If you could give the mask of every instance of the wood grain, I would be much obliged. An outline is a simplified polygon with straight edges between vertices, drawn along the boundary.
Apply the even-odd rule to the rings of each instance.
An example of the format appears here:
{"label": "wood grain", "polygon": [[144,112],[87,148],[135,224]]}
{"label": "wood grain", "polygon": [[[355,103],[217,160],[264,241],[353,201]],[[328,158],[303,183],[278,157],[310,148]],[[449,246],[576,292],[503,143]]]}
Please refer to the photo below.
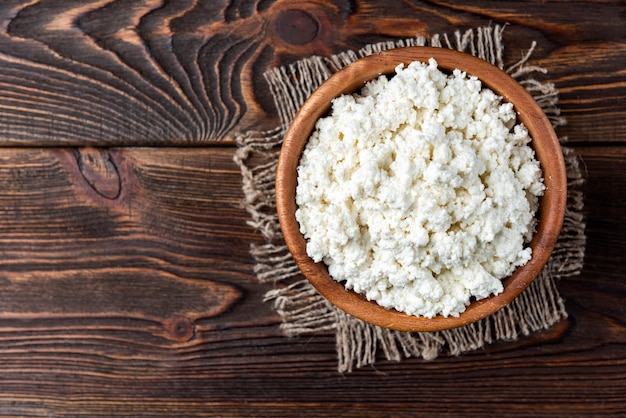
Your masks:
{"label": "wood grain", "polygon": [[[559,128],[559,134],[569,138],[571,142],[579,144],[586,143],[597,143],[626,142],[626,126],[620,122],[626,112],[626,44],[618,42],[594,43],[568,45],[559,48],[548,56],[537,62],[549,70],[549,79],[556,85],[560,92],[559,104],[563,116],[569,121],[566,126]],[[575,68],[571,67],[576,62]]]}
{"label": "wood grain", "polygon": [[[432,362],[410,359],[397,363],[379,359],[376,367],[360,369],[346,376],[338,375],[333,334],[288,339],[281,334],[276,314],[261,299],[265,290],[252,275],[248,244],[259,238],[245,223],[245,213],[236,206],[241,196],[239,171],[232,161],[233,148],[185,149],[113,149],[110,155],[122,178],[120,197],[112,200],[101,196],[83,179],[74,151],[59,149],[5,149],[0,155],[0,207],[2,211],[0,246],[3,296],[0,300],[0,410],[6,415],[53,416],[300,416],[305,410],[307,416],[459,416],[526,416],[530,415],[587,416],[600,412],[617,415],[626,410],[626,319],[622,308],[626,290],[623,245],[626,239],[624,201],[626,150],[622,147],[578,147],[588,177],[585,188],[589,242],[584,274],[558,283],[571,317],[554,328],[511,343],[496,344],[460,357],[442,357]],[[41,193],[48,193],[48,207],[41,207]]]}
{"label": "wood grain", "polygon": [[[312,1],[295,4],[286,0],[227,1],[223,0],[174,1],[148,0],[137,2],[106,0],[89,1],[2,1],[0,8],[0,109],[0,145],[54,145],[99,146],[201,144],[213,140],[229,140],[239,129],[270,129],[279,123],[263,74],[266,69],[315,54],[326,56],[349,49],[357,49],[369,43],[496,24],[512,23],[505,32],[508,64],[516,61],[535,39],[540,44],[535,55],[553,74],[546,76],[564,87],[565,114],[611,120],[611,129],[602,123],[597,131],[582,131],[586,138],[599,141],[624,140],[626,121],[614,117],[626,107],[626,86],[623,81],[625,5],[620,1],[588,2],[570,6],[564,14],[563,2],[449,2],[395,1],[382,3],[373,1]],[[565,133],[574,134],[582,125],[575,126]]]}
{"label": "wood grain", "polygon": [[[255,237],[247,226],[245,212],[238,208],[241,190],[239,173],[230,161],[231,152],[199,150],[184,152],[175,149],[149,150],[119,149],[106,154],[102,151],[57,149],[4,149],[0,154],[0,227],[2,263],[2,298],[0,318],[4,320],[22,320],[35,317],[74,321],[79,317],[83,325],[126,322],[134,327],[147,326],[148,333],[170,332],[173,339],[186,338],[186,332],[176,327],[193,328],[198,320],[215,318],[237,305],[242,296],[241,280],[228,281],[234,276],[250,274],[250,267],[239,262],[248,255],[248,242],[255,242]],[[114,173],[115,195],[102,193],[111,182],[107,176],[84,175],[100,165],[94,161],[106,155],[101,164]],[[91,159],[90,168],[85,168],[86,159]],[[229,167],[223,167],[226,158]]]}
{"label": "wood grain", "polygon": [[[424,416],[626,416],[625,216],[626,164],[625,5],[623,1],[392,1],[354,0],[290,2],[286,0],[9,0],[0,2],[0,338],[0,416],[84,417],[101,416],[335,417]],[[585,201],[588,241],[583,274],[558,283],[570,317],[550,330],[458,357],[442,357],[432,362],[410,359],[397,363],[383,360],[345,376],[337,373],[335,340],[332,333],[289,339],[282,334],[279,315],[261,299],[270,286],[257,283],[248,245],[264,241],[247,223],[249,217],[241,207],[241,176],[234,162],[233,134],[240,129],[275,127],[279,121],[262,74],[265,69],[314,54],[327,55],[375,42],[505,22],[506,62],[514,62],[537,40],[533,61],[549,69],[547,76],[561,91],[561,108],[569,123],[558,130],[575,144],[586,174]]]}

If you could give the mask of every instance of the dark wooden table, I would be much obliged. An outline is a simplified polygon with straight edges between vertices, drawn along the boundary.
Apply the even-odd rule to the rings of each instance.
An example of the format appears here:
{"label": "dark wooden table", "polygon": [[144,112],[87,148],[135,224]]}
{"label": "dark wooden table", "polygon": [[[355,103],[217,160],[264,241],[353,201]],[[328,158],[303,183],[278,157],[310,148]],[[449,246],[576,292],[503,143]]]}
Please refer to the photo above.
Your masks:
{"label": "dark wooden table", "polygon": [[[296,2],[265,0],[130,1],[6,0],[0,2],[0,383],[0,416],[285,416],[589,416],[626,414],[626,5],[621,1],[481,1],[447,2],[349,0]],[[561,108],[569,124],[558,131],[580,155],[586,177],[585,208],[588,242],[583,274],[557,284],[571,317],[551,330],[458,357],[443,357],[431,362],[412,358],[398,363],[381,360],[345,376],[336,372],[335,340],[331,333],[291,339],[281,334],[279,316],[261,299],[269,287],[256,281],[248,245],[262,241],[241,206],[241,174],[233,161],[237,131],[274,127],[279,121],[262,72],[312,54],[327,55],[375,42],[508,22],[505,61],[516,61],[534,40],[539,42],[532,61],[549,69],[548,78],[561,90]]]}

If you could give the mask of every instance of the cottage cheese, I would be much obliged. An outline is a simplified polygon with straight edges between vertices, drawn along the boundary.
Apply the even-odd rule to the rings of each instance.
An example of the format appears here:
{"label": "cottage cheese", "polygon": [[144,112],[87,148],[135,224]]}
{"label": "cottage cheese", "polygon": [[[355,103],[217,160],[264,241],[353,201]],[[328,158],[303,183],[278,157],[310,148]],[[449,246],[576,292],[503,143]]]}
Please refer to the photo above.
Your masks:
{"label": "cottage cheese", "polygon": [[360,94],[340,96],[333,101],[331,115],[319,120],[304,150],[298,169],[296,218],[307,241],[307,253],[313,260],[325,262],[333,279],[383,306],[417,316],[458,316],[472,300],[485,298],[503,291],[502,280],[531,258],[531,250],[527,245],[534,231],[534,215],[544,188],[540,166],[528,144],[531,139],[523,124],[517,124],[513,107],[487,88],[482,88],[480,81],[458,70],[449,75],[440,71],[432,58],[428,63],[413,62],[408,67],[398,66],[392,79],[383,76],[366,84]]}

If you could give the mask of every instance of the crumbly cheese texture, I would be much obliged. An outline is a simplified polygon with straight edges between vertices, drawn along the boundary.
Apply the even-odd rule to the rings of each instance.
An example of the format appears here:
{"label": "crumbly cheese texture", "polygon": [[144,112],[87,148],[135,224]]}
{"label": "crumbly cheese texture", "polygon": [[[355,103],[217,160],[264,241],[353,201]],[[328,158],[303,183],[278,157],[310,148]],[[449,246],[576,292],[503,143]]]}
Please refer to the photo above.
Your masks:
{"label": "crumbly cheese texture", "polygon": [[534,232],[536,209],[544,188],[540,166],[529,143],[531,139],[526,128],[517,122],[513,106],[482,85],[480,81],[458,70],[449,75],[439,71],[436,60],[432,59],[427,63],[414,62],[406,67],[400,65],[391,79],[383,76],[366,84],[359,94],[340,96],[333,101],[331,114],[318,121],[302,155],[298,170],[296,218],[307,241],[307,253],[315,262],[324,261],[333,279],[383,306],[417,316],[459,316],[473,299],[481,299],[503,291],[502,280],[531,258],[531,250],[527,245]]}

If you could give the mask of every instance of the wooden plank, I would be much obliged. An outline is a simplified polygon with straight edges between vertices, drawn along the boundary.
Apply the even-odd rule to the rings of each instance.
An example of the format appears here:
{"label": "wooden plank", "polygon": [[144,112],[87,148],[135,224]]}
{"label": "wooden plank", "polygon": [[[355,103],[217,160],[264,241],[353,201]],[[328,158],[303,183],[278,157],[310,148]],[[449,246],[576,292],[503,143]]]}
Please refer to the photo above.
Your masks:
{"label": "wooden plank", "polygon": [[[623,143],[626,138],[626,125],[621,122],[626,111],[626,44],[611,42],[600,42],[558,47],[547,57],[537,62],[550,70],[548,77],[559,89],[561,113],[569,122],[558,130],[559,135],[566,137],[573,143]],[[614,63],[620,63],[620,68],[614,68]]]}
{"label": "wooden plank", "polygon": [[243,1],[203,0],[190,2],[145,0],[141,2],[79,1],[42,0],[37,2],[5,1],[0,4],[0,16],[4,23],[0,30],[0,145],[60,145],[93,146],[201,144],[215,139],[227,142],[237,130],[274,128],[279,122],[263,74],[266,69],[315,54],[325,56],[371,43],[489,25],[511,23],[505,32],[506,62],[515,62],[535,39],[540,44],[534,57],[555,74],[550,76],[563,90],[563,112],[572,119],[571,129],[564,132],[581,141],[625,141],[626,121],[618,116],[626,106],[623,64],[626,60],[626,43],[623,30],[624,3],[620,1],[584,2],[497,2],[474,0],[467,2],[378,2],[374,0],[300,2],[256,0]]}
{"label": "wooden plank", "polygon": [[175,342],[192,338],[199,323],[216,321],[225,312],[247,304],[241,300],[246,292],[258,295],[261,289],[250,288],[251,265],[247,261],[249,244],[258,239],[246,224],[247,214],[239,207],[241,190],[240,174],[232,161],[232,150],[193,150],[163,149],[158,151],[141,149],[96,150],[92,149],[3,149],[0,156],[0,247],[2,294],[0,317],[6,323],[28,323],[32,318],[43,319],[60,332],[66,320],[78,326],[79,331],[91,326],[119,328],[142,329],[137,338],[165,337]]}
{"label": "wooden plank", "polygon": [[[585,187],[588,247],[584,274],[558,283],[571,318],[552,329],[511,343],[496,344],[461,357],[443,357],[430,362],[410,358],[398,364],[380,359],[375,367],[360,369],[346,376],[336,373],[335,341],[331,333],[290,339],[281,334],[278,317],[261,297],[268,288],[255,282],[248,244],[262,241],[246,223],[247,215],[237,206],[242,196],[239,171],[232,161],[234,148],[189,149],[185,148],[89,150],[57,149],[4,149],[0,155],[0,359],[0,412],[10,416],[303,416],[380,416],[401,415],[526,416],[530,415],[587,416],[603,413],[618,415],[626,410],[626,317],[622,307],[626,291],[623,245],[626,239],[626,171],[626,147],[585,147],[578,148],[588,177]],[[105,196],[111,189],[113,172],[119,174],[120,193],[115,197]],[[80,163],[91,159],[90,170],[100,175],[82,176]],[[99,179],[103,179],[107,193],[98,192]]]}

